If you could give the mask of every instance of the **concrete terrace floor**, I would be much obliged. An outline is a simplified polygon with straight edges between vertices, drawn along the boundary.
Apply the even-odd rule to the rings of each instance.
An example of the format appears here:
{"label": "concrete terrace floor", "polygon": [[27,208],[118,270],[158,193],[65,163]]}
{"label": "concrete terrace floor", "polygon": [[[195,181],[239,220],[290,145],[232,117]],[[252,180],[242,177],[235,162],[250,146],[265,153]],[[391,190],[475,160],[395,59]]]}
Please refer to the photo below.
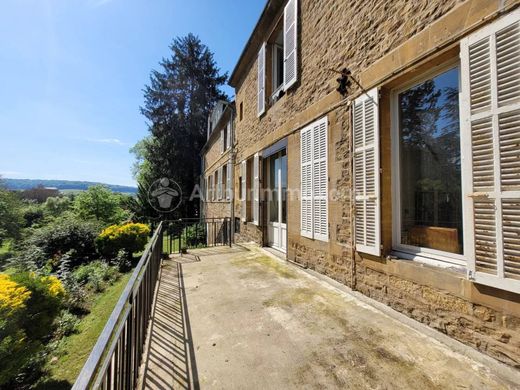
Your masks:
{"label": "concrete terrace floor", "polygon": [[489,364],[490,358],[473,359],[474,353],[462,354],[444,344],[364,302],[352,294],[283,261],[270,257],[259,249],[219,247],[194,251],[189,255],[166,260],[163,265],[151,330],[140,378],[140,389],[301,389],[511,389],[520,387],[520,373],[497,363]]}

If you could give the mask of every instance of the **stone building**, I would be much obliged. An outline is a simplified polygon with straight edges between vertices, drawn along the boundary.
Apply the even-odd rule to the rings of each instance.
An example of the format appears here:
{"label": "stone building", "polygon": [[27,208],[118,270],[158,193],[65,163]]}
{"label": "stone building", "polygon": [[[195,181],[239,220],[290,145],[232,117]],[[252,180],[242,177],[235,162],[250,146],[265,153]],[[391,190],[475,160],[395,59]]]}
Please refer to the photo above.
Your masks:
{"label": "stone building", "polygon": [[236,242],[252,242],[277,249],[286,259],[324,274],[450,336],[515,367],[520,367],[520,9],[516,0],[374,0],[268,0],[229,80],[235,91],[234,160],[223,156],[212,160],[206,148],[205,169],[210,180],[224,160],[233,162],[232,214],[241,220],[234,236]]}
{"label": "stone building", "polygon": [[224,231],[227,227],[220,222],[223,218],[232,218],[233,214],[232,203],[233,205],[233,192],[231,184],[233,180],[233,171],[232,148],[234,113],[234,103],[220,100],[216,105],[208,118],[207,141],[201,152],[202,158],[202,195],[201,211],[202,217],[207,220],[213,220],[217,222],[207,224],[208,236],[213,240],[217,235],[210,230],[216,229]]}

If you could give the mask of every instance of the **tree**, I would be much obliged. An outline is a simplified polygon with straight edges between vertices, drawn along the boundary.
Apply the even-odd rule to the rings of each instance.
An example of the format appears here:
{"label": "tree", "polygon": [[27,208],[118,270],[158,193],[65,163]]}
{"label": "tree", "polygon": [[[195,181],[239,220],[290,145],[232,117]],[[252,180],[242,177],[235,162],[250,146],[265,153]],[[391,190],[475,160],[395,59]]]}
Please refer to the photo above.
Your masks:
{"label": "tree", "polygon": [[[206,140],[207,118],[216,101],[227,98],[218,88],[226,82],[227,74],[220,74],[212,53],[196,36],[190,34],[185,37],[175,39],[170,47],[172,56],[161,61],[160,65],[162,69],[151,71],[150,84],[145,87],[144,94],[145,102],[140,112],[147,118],[150,135],[134,147],[133,151],[137,158],[137,168],[136,177],[140,183],[147,182],[151,183],[163,177],[175,180],[180,186],[185,198],[189,197],[200,174],[200,160],[198,154]],[[189,206],[184,202],[184,208],[176,210],[177,216],[193,216],[197,211],[198,201]]]}
{"label": "tree", "polygon": [[112,223],[119,222],[125,218],[125,213],[121,206],[121,198],[105,186],[102,185],[90,186],[86,191],[81,193],[75,198],[73,207],[79,218],[86,219],[95,219],[95,220],[107,223]]}
{"label": "tree", "polygon": [[15,239],[18,238],[21,228],[24,223],[21,209],[22,205],[20,200],[15,193],[2,188],[0,188],[0,245],[3,240],[11,238]]}

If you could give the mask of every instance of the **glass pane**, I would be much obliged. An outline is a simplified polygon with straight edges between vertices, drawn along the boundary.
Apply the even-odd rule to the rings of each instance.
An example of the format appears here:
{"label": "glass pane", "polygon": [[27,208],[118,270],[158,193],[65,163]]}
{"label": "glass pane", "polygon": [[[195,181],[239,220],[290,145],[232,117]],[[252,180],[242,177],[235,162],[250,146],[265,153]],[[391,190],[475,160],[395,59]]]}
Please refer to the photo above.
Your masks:
{"label": "glass pane", "polygon": [[272,156],[269,160],[269,167],[270,171],[269,180],[269,195],[270,199],[269,204],[269,222],[278,222],[278,193],[277,189],[278,185],[279,160]]}
{"label": "glass pane", "polygon": [[401,224],[401,240],[403,244],[462,254],[463,245],[460,143],[459,110],[459,69],[454,68],[399,94],[400,160]]}
{"label": "glass pane", "polygon": [[282,153],[281,162],[281,182],[282,189],[281,187],[282,195],[282,223],[287,223],[287,157],[284,149]]}

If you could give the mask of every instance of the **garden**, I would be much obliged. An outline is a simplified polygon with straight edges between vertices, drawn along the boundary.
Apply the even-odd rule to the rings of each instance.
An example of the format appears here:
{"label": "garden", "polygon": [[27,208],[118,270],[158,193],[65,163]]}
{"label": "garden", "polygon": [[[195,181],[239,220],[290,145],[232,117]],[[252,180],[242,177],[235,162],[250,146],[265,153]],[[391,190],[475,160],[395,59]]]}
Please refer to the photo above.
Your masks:
{"label": "garden", "polygon": [[132,199],[128,196],[114,193],[102,186],[94,186],[79,194],[47,198],[43,203],[21,198],[19,194],[0,187],[0,389],[53,389],[70,388],[98,338],[150,236],[150,226],[135,222],[131,210]]}

